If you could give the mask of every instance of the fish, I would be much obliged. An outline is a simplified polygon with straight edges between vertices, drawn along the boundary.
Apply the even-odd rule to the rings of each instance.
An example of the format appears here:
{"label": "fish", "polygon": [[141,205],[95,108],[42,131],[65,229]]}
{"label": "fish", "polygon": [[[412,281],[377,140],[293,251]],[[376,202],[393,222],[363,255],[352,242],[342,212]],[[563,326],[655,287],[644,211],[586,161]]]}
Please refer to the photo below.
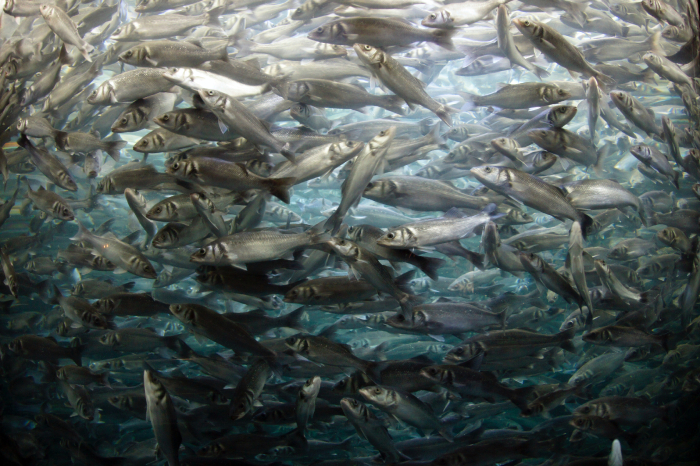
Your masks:
{"label": "fish", "polygon": [[696,464],[699,373],[697,368],[700,276],[700,108],[697,85],[700,12],[693,1],[585,2],[550,0],[437,2],[432,0],[104,0],[4,0],[0,36],[0,308],[3,410],[1,449],[8,464],[170,464],[403,464],[468,465],[568,463],[572,465]]}

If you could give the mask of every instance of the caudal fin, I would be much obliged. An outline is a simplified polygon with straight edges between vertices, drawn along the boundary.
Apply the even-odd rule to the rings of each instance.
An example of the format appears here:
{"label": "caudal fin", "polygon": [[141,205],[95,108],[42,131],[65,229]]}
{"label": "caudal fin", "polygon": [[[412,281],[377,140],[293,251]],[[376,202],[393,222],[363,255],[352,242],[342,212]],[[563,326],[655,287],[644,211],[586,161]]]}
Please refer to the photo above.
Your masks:
{"label": "caudal fin", "polygon": [[213,9],[206,13],[207,18],[206,19],[205,25],[217,27],[221,27],[222,26],[218,18],[225,12],[225,6],[221,6]]}
{"label": "caudal fin", "polygon": [[266,184],[271,195],[276,197],[285,203],[289,205],[290,197],[289,188],[294,185],[297,179],[289,177],[290,178],[270,178],[266,180]]}
{"label": "caudal fin", "polygon": [[305,314],[304,307],[301,307],[288,314],[284,317],[284,326],[298,330],[306,333],[307,329],[302,325],[301,321]]}
{"label": "caudal fin", "polygon": [[127,144],[127,141],[118,140],[116,141],[109,141],[105,142],[106,148],[105,150],[111,158],[118,162],[120,161],[120,150],[124,148]]}
{"label": "caudal fin", "polygon": [[81,345],[80,341],[77,337],[71,341],[70,350],[71,353],[70,358],[72,360],[76,363],[77,366],[82,367],[82,362],[81,358],[83,349],[84,349],[84,345]]}
{"label": "caudal fin", "polygon": [[534,69],[533,68],[533,72],[540,80],[544,80],[544,79],[549,77],[550,73],[544,69],[540,67],[533,65]]}
{"label": "caudal fin", "polygon": [[438,258],[419,256],[417,256],[416,263],[420,270],[433,280],[437,281],[439,277],[438,274],[438,269],[445,265],[446,261]]}
{"label": "caudal fin", "polygon": [[451,51],[455,51],[455,47],[452,41],[452,37],[455,33],[457,29],[435,29],[432,33],[431,43],[432,42],[446,49]]}
{"label": "caudal fin", "polygon": [[399,115],[405,115],[405,110],[403,106],[405,100],[398,96],[392,95],[384,96],[383,100],[381,104],[382,108],[383,108]]}
{"label": "caudal fin", "polygon": [[280,154],[287,158],[291,163],[296,164],[296,160],[294,152],[291,151],[290,148],[291,147],[289,143],[286,143],[282,149],[280,150]]}

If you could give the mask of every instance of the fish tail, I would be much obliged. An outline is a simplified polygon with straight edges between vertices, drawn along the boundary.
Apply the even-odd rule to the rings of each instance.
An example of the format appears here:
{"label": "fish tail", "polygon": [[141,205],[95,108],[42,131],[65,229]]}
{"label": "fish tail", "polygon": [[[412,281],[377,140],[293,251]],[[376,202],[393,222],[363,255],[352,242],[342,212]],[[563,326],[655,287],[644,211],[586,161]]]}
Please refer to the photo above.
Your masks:
{"label": "fish tail", "polygon": [[596,80],[601,88],[607,91],[614,89],[617,83],[613,78],[602,73],[599,72],[595,74]]}
{"label": "fish tail", "polygon": [[450,113],[455,113],[455,109],[451,109],[445,105],[441,105],[434,113],[446,124],[450,127],[454,126],[451,118]]}
{"label": "fish tail", "polygon": [[465,101],[460,110],[464,112],[467,111],[471,111],[475,109],[479,106],[477,102],[478,96],[466,92],[456,91],[458,95],[465,99]]}
{"label": "fish tail", "polygon": [[440,128],[441,124],[438,122],[433,126],[428,134],[431,138],[434,144],[444,147],[448,147],[446,145],[447,141],[445,139],[440,133]]}
{"label": "fish tail", "polygon": [[86,61],[90,62],[94,61],[90,58],[89,54],[89,51],[94,50],[94,48],[92,45],[85,43],[84,47],[80,49],[82,55],[85,59]]}
{"label": "fish tail", "polygon": [[325,226],[326,231],[330,231],[333,236],[339,231],[344,219],[344,215],[337,208],[326,221]]}
{"label": "fish tail", "polygon": [[441,259],[431,257],[417,256],[416,263],[420,270],[433,280],[437,281],[439,277],[438,274],[438,269],[445,265],[445,261]]}
{"label": "fish tail", "polygon": [[309,243],[312,245],[325,242],[330,240],[330,235],[328,232],[328,225],[327,220],[323,220],[315,225],[307,231],[310,237]]}
{"label": "fish tail", "polygon": [[405,111],[403,107],[405,100],[398,96],[394,95],[390,95],[388,96],[384,96],[384,98],[381,106],[387,110],[388,110],[399,115],[404,115]]}
{"label": "fish tail", "polygon": [[399,276],[394,280],[394,284],[400,289],[405,292],[409,294],[413,291],[410,286],[410,282],[415,276],[416,270],[411,270]]}
{"label": "fish tail", "polygon": [[610,453],[608,459],[608,466],[623,466],[624,462],[622,453],[621,449],[621,445],[619,440],[615,439],[612,444]]}
{"label": "fish tail", "polygon": [[210,11],[206,13],[206,20],[204,25],[212,26],[217,27],[222,27],[221,22],[220,24],[219,18],[225,11],[225,6],[222,6],[215,8]]}
{"label": "fish tail", "polygon": [[106,147],[106,151],[111,158],[118,162],[119,162],[120,158],[120,150],[127,145],[127,141],[119,140],[114,141],[109,141],[105,142]]}
{"label": "fish tail", "polygon": [[521,387],[523,388],[513,389],[510,393],[509,399],[514,405],[520,409],[521,413],[529,413],[530,411],[528,407],[528,396],[533,392],[533,387]]}
{"label": "fish tail", "polygon": [[533,72],[540,80],[544,80],[544,79],[549,77],[550,73],[546,70],[538,66],[534,65],[533,66]]}
{"label": "fish tail", "polygon": [[291,163],[296,164],[296,160],[294,152],[291,151],[291,147],[289,142],[287,142],[280,151],[280,154],[287,158]]}
{"label": "fish tail", "polygon": [[674,177],[672,181],[673,184],[676,189],[679,190],[680,188],[680,182],[679,184],[680,176],[682,174],[678,173],[680,172],[674,171]]}
{"label": "fish tail", "polygon": [[65,44],[62,44],[62,46],[60,50],[58,58],[58,62],[64,65],[70,65],[72,62],[71,58],[66,49]]}
{"label": "fish tail", "polygon": [[105,386],[111,389],[112,388],[110,383],[109,380],[109,372],[104,372],[106,373],[101,374],[100,378],[100,382]]}
{"label": "fish tail", "polygon": [[303,306],[299,308],[286,315],[284,321],[285,321],[284,326],[298,330],[304,332],[306,331],[305,327],[302,325],[301,320],[305,314],[305,308]]}
{"label": "fish tail", "polygon": [[584,239],[587,239],[587,235],[593,230],[594,226],[594,222],[593,218],[583,212],[579,212],[580,214],[580,219],[578,220],[581,226],[582,235]]}
{"label": "fish tail", "polygon": [[79,338],[74,338],[70,344],[70,359],[74,361],[78,367],[82,367],[82,352],[86,345],[82,345]]}
{"label": "fish tail", "polygon": [[411,294],[404,293],[399,300],[400,305],[404,315],[408,315],[414,307],[423,303],[424,299],[419,296]]}
{"label": "fish tail", "polygon": [[455,51],[455,47],[452,41],[452,36],[456,33],[456,29],[435,29],[430,36],[432,36],[431,41],[436,44],[446,49],[451,51]]}
{"label": "fish tail", "polygon": [[289,177],[287,178],[270,178],[266,180],[266,184],[270,194],[276,197],[288,205],[290,201],[290,195],[289,188],[294,185],[296,179]]}
{"label": "fish tail", "polygon": [[579,4],[572,2],[567,2],[566,7],[567,5],[566,11],[578,22],[580,26],[584,26],[587,20],[587,16],[584,11],[588,6],[584,4]]}
{"label": "fish tail", "polygon": [[57,147],[62,150],[65,150],[65,145],[67,141],[68,133],[63,131],[56,131],[55,135],[54,136],[54,141]]}
{"label": "fish tail", "polygon": [[90,237],[92,235],[91,234],[83,224],[79,221],[77,221],[79,228],[79,230],[74,237],[71,238],[72,241],[81,241]]}
{"label": "fish tail", "polygon": [[224,45],[215,51],[218,56],[218,59],[223,61],[225,62],[229,62],[229,58],[228,51],[227,49],[228,45]]}
{"label": "fish tail", "polygon": [[575,335],[576,329],[573,327],[571,328],[559,333],[562,340],[559,345],[564,350],[571,353],[576,354],[576,349],[573,344],[572,341]]}

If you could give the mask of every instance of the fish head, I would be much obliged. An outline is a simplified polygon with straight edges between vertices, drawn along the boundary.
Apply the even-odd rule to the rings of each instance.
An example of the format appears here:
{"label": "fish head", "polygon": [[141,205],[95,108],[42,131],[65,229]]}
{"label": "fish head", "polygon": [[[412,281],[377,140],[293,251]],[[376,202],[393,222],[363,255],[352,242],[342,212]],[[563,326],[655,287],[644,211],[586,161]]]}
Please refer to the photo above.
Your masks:
{"label": "fish head", "polygon": [[104,334],[99,337],[99,342],[106,346],[110,346],[115,347],[119,345],[120,341],[119,334],[113,331]]}
{"label": "fish head", "polygon": [[314,54],[324,58],[333,57],[343,57],[347,56],[347,51],[345,47],[341,45],[335,44],[320,43],[315,45],[313,51]]}
{"label": "fish head", "polygon": [[613,102],[618,108],[623,107],[627,108],[631,108],[632,104],[632,97],[626,92],[617,90],[609,93],[610,97]]}
{"label": "fish head", "polygon": [[386,320],[386,324],[396,328],[403,329],[410,329],[414,328],[413,317],[412,315],[408,317],[401,313],[397,313]]}
{"label": "fish head", "polygon": [[84,419],[91,421],[94,419],[95,410],[93,405],[87,400],[81,397],[77,400],[75,409],[79,416]]}
{"label": "fish head", "polygon": [[449,28],[453,27],[454,20],[449,10],[445,9],[441,9],[427,15],[421,22],[422,26],[437,28]]}
{"label": "fish head", "polygon": [[299,285],[294,288],[290,290],[285,294],[284,298],[284,302],[293,303],[306,303],[310,299],[316,298],[321,299],[325,297],[319,294],[316,294],[312,286]]}
{"label": "fish head", "polygon": [[357,154],[363,149],[364,143],[357,141],[352,141],[346,140],[341,142],[333,143],[329,148],[329,153],[331,160],[344,160]]}
{"label": "fish head", "polygon": [[198,164],[196,160],[183,160],[179,161],[174,162],[166,168],[165,172],[178,178],[183,179],[188,179],[195,178],[198,174]]}
{"label": "fish head", "polygon": [[347,234],[348,238],[354,242],[358,243],[362,242],[363,237],[364,225],[354,225],[348,227]]}
{"label": "fish head", "polygon": [[445,366],[439,365],[435,365],[422,368],[419,373],[423,377],[434,382],[439,383],[448,383],[451,379],[452,375],[450,370]]}
{"label": "fish head", "polygon": [[226,447],[223,443],[215,442],[205,447],[204,447],[197,451],[197,456],[202,457],[216,458],[224,456],[228,452]]}
{"label": "fish head", "polygon": [[114,31],[110,37],[110,39],[117,41],[124,40],[124,41],[129,40],[129,35],[130,37],[137,27],[133,23],[128,23],[119,27]]}
{"label": "fish head", "polygon": [[285,339],[285,345],[291,349],[299,353],[303,354],[307,352],[309,348],[310,344],[307,338],[302,335],[295,335],[289,337]]}
{"label": "fish head", "polygon": [[588,332],[582,336],[582,340],[589,343],[597,344],[601,345],[608,344],[614,341],[613,334],[611,330],[605,327],[595,329]]}
{"label": "fish head", "polygon": [[380,132],[373,138],[369,142],[367,146],[373,155],[375,155],[381,151],[386,147],[391,144],[393,140],[396,133],[396,128],[397,127],[393,126],[389,128]]}
{"label": "fish head", "polygon": [[41,4],[39,8],[40,10],[41,15],[45,18],[47,18],[51,16],[55,16],[57,14],[54,6],[50,4]]}
{"label": "fish head", "polygon": [[590,430],[593,426],[593,420],[588,416],[576,416],[569,421],[570,425],[580,430],[585,431]]}
{"label": "fish head", "polygon": [[377,198],[384,199],[390,196],[398,190],[398,186],[395,182],[391,180],[386,180],[381,179],[377,180],[368,182],[363,195],[366,197],[372,197]]}
{"label": "fish head", "polygon": [[[611,249],[608,255],[609,258],[618,260],[622,260],[626,257],[628,253],[628,249],[627,245],[622,244],[618,245]],[[601,262],[605,265],[604,261],[599,261]]]}
{"label": "fish head", "polygon": [[112,89],[109,82],[105,81],[96,89],[91,92],[87,99],[87,102],[94,105],[99,104],[105,104],[111,101]]}
{"label": "fish head", "polygon": [[320,389],[321,385],[321,377],[317,376],[313,376],[304,383],[300,390],[300,396],[302,393],[306,396],[312,396],[318,393]]}
{"label": "fish head", "polygon": [[155,152],[159,152],[161,148],[165,146],[165,139],[162,133],[161,133],[156,130],[148,134],[135,143],[133,147],[134,151],[145,153]]}
{"label": "fish head", "polygon": [[70,206],[59,201],[56,201],[52,207],[53,212],[55,217],[62,220],[70,221],[74,220],[75,216]]}
{"label": "fish head", "polygon": [[396,393],[395,391],[379,386],[370,386],[359,389],[359,392],[366,400],[383,407],[387,407],[395,403]]}
{"label": "fish head", "polygon": [[351,419],[359,420],[368,415],[368,411],[366,405],[360,401],[353,398],[343,398],[340,402],[341,408],[346,416]]}
{"label": "fish head", "polygon": [[141,44],[136,46],[129,49],[118,56],[118,61],[135,66],[139,65],[148,58],[148,50],[146,46]]}
{"label": "fish head", "polygon": [[571,93],[568,91],[555,85],[544,85],[540,87],[540,92],[543,100],[549,103],[554,103],[569,99],[571,97]]}
{"label": "fish head", "polygon": [[381,67],[385,63],[386,59],[386,55],[381,49],[365,44],[354,44],[353,48],[357,55],[363,63],[372,67]]}
{"label": "fish head", "polygon": [[515,140],[511,138],[502,137],[491,140],[491,144],[496,150],[510,152],[516,152],[520,149],[520,145]]}
{"label": "fish head", "polygon": [[119,118],[115,121],[111,127],[112,132],[116,133],[129,131],[137,127],[136,114],[136,109],[128,110],[121,114]]}
{"label": "fish head", "polygon": [[510,180],[509,171],[503,167],[484,165],[486,166],[475,167],[470,169],[470,173],[479,181],[487,187],[492,188],[496,186],[501,186],[510,184]]}
{"label": "fish head", "polygon": [[[679,230],[674,227],[667,227],[657,233],[657,237],[659,241],[666,245],[670,246],[676,243],[680,238],[678,234]],[[693,190],[696,186],[700,187],[700,183],[693,186]]]}
{"label": "fish head", "polygon": [[173,226],[172,224],[168,224],[157,232],[152,241],[153,247],[158,248],[167,248],[171,247],[176,244],[177,244],[179,237],[178,229]]}
{"label": "fish head", "polygon": [[536,38],[541,36],[543,29],[540,24],[536,21],[531,20],[526,18],[517,18],[512,20],[512,22],[521,33],[525,36],[531,38]]}
{"label": "fish head", "polygon": [[213,110],[220,110],[224,109],[227,103],[228,97],[223,93],[210,89],[201,89],[197,92],[207,106],[209,108]]}
{"label": "fish head", "polygon": [[577,112],[577,107],[570,105],[557,105],[549,110],[546,116],[546,121],[550,126],[560,128],[564,126],[572,120],[576,116]]}
{"label": "fish head", "polygon": [[530,223],[535,221],[533,217],[519,209],[511,208],[506,209],[506,214],[505,218],[509,223],[524,224]]}
{"label": "fish head", "polygon": [[21,339],[22,338],[17,338],[8,343],[8,349],[14,353],[17,354],[21,354],[23,351],[23,343]]}
{"label": "fish head", "polygon": [[309,105],[302,103],[295,103],[290,109],[290,115],[294,118],[308,119],[312,113],[312,109]]}
{"label": "fish head", "polygon": [[293,81],[291,82],[277,85],[276,89],[279,91],[280,95],[286,99],[296,101],[303,99],[308,95],[311,90],[310,86],[307,82],[303,81]]}
{"label": "fish head", "polygon": [[332,43],[338,43],[342,44],[347,42],[347,28],[343,21],[335,21],[330,23],[320,26],[307,35],[308,38],[319,42]]}
{"label": "fish head", "polygon": [[199,249],[190,256],[190,262],[196,263],[207,264],[217,264],[223,259],[225,252],[218,242],[214,242],[209,244],[204,247]]}
{"label": "fish head", "polygon": [[61,187],[69,191],[77,191],[78,187],[76,183],[68,171],[64,170],[60,170],[55,173],[56,177],[61,184]]}
{"label": "fish head", "polygon": [[190,83],[194,81],[194,73],[191,68],[181,67],[171,67],[163,72],[163,77],[168,80],[174,82],[178,84],[185,84]]}
{"label": "fish head", "polygon": [[19,118],[18,121],[17,125],[17,129],[20,133],[24,133],[28,130],[29,124],[28,119],[24,118]]}
{"label": "fish head", "polygon": [[492,221],[486,223],[482,232],[481,243],[486,245],[490,245],[496,249],[501,243],[497,225]]}
{"label": "fish head", "polygon": [[344,259],[354,260],[358,259],[361,253],[359,246],[353,242],[342,238],[333,237],[329,241],[325,242],[331,247],[333,251],[339,255]]}
{"label": "fish head", "polygon": [[381,246],[394,247],[410,247],[416,243],[416,239],[411,229],[407,227],[400,227],[398,228],[391,229],[377,240],[377,244]]}
{"label": "fish head", "polygon": [[195,324],[196,320],[196,314],[195,309],[191,306],[184,304],[174,304],[169,306],[169,309],[171,313],[184,323],[191,326]]}

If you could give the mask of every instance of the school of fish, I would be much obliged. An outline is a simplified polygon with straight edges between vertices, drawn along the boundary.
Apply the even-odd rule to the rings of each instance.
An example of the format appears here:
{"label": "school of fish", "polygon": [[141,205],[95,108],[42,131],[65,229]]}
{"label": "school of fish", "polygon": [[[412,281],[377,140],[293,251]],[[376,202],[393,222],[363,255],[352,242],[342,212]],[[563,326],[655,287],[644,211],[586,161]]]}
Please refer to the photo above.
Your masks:
{"label": "school of fish", "polygon": [[0,266],[0,457],[5,465],[167,466],[313,465],[560,466],[697,466],[700,462],[700,25],[697,0],[191,0],[4,0],[0,24]]}

